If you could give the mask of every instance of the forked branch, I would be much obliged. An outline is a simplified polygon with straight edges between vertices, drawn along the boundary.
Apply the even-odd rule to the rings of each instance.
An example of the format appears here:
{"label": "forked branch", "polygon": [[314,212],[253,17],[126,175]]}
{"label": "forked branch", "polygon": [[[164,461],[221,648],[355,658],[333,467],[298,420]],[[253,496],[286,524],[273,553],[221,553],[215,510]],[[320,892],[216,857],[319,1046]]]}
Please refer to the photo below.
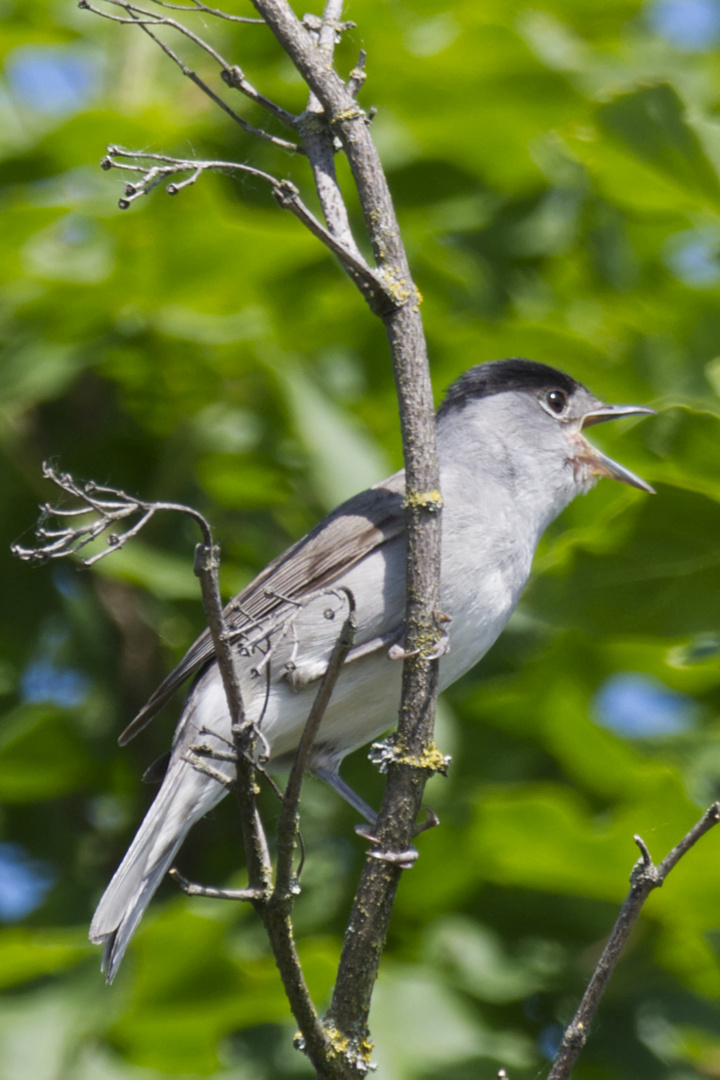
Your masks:
{"label": "forked branch", "polygon": [[[190,516],[200,527],[204,542],[196,547],[195,572],[200,582],[204,608],[228,702],[234,731],[241,733],[238,761],[239,790],[242,786],[243,811],[241,815],[251,888],[263,888],[270,873],[268,847],[256,805],[255,764],[255,746],[258,736],[252,725],[246,723],[235,657],[226,625],[218,583],[219,549],[214,543],[209,523],[199,511],[182,504],[144,501],[115,488],[99,485],[92,481],[80,484],[69,474],[57,471],[51,464],[43,463],[43,475],[73,501],[71,505],[55,506],[48,503],[41,506],[41,515],[36,529],[37,547],[12,546],[13,553],[22,560],[37,564],[78,554],[89,544],[106,534],[107,547],[80,560],[88,568],[121,548],[134,537],[161,511],[174,511]],[[135,517],[136,522],[120,532],[115,527]],[[48,527],[53,520],[57,521],[57,527]]]}
{"label": "forked branch", "polygon": [[[27,548],[19,544],[12,545],[11,552],[22,560],[37,564],[76,554],[106,533],[107,547],[91,556],[82,558],[82,565],[89,567],[121,548],[141,531],[159,511],[173,511],[183,513],[193,518],[201,529],[205,545],[212,548],[212,534],[208,522],[200,512],[182,504],[143,501],[117,489],[99,485],[93,481],[78,484],[69,473],[58,472],[49,462],[43,462],[41,474],[74,500],[73,505],[55,506],[47,502],[40,507],[41,515],[35,530],[39,545]],[[108,532],[111,527],[137,515],[139,520],[123,532]],[[51,529],[47,524],[54,519],[63,524]]]}
{"label": "forked branch", "polygon": [[201,160],[176,158],[160,154],[131,151],[111,144],[100,164],[104,170],[118,169],[133,173],[139,179],[126,183],[123,196],[118,203],[120,209],[128,209],[133,202],[151,192],[154,188],[173,177],[190,173],[184,180],[167,182],[165,189],[168,195],[175,195],[195,183],[207,171],[233,171],[256,179],[269,187],[281,208],[286,209],[302,222],[311,233],[335,254],[352,273],[375,304],[390,310],[397,306],[397,297],[390,284],[376,271],[372,270],[354,245],[349,248],[318,221],[301,199],[297,187],[287,179],[279,179],[264,171],[244,164],[218,160]]}
{"label": "forked branch", "polygon": [[651,891],[662,886],[668,874],[695,843],[720,821],[720,802],[710,806],[701,819],[656,867],[653,863],[648,848],[637,834],[634,839],[641,852],[641,857],[634,867],[630,878],[631,886],[609,938],[575,1015],[565,1032],[548,1080],[566,1080],[587,1040],[590,1027],[617,962],[629,938],[644,903]]}
{"label": "forked branch", "polygon": [[[274,144],[281,149],[297,153],[303,152],[301,147],[255,126],[247,121],[236,112],[193,70],[182,59],[152,28],[165,26],[174,30],[191,41],[207,54],[219,65],[221,77],[226,84],[234,87],[265,108],[288,126],[295,126],[295,117],[257,92],[236,67],[230,64],[206,41],[183,24],[170,17],[157,15],[127,0],[102,0],[106,4],[125,11],[127,17],[114,14],[94,5],[88,0],[79,0],[79,7],[118,24],[138,26],[199,89],[247,133]],[[247,20],[263,24],[264,20]]]}

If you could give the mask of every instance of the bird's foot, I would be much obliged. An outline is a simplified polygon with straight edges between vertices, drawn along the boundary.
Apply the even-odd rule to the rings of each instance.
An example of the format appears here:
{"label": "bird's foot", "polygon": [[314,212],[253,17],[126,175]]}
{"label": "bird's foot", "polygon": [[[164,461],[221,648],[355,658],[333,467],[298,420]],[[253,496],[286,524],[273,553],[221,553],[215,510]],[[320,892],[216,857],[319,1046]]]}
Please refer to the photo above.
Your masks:
{"label": "bird's foot", "polygon": [[440,824],[440,819],[434,810],[429,807],[421,807],[425,814],[425,819],[422,823],[416,824],[413,835],[417,836],[430,829],[436,827]]}
{"label": "bird's foot", "polygon": [[[429,653],[425,654],[427,659],[436,660],[447,654],[450,650],[450,638],[443,626],[452,621],[452,617],[437,609],[433,616],[438,635]],[[389,660],[404,660],[417,655],[421,652],[421,648],[417,647],[411,650],[407,650],[399,639],[393,643],[388,650],[387,655]]]}
{"label": "bird's foot", "polygon": [[[410,869],[419,858],[419,854],[416,848],[410,847],[404,851],[396,852],[388,852],[377,848],[368,852],[369,856],[383,862],[398,866],[403,869]],[[357,835],[373,844],[380,844],[379,839],[373,832],[371,827],[367,825],[356,825],[355,830]]]}

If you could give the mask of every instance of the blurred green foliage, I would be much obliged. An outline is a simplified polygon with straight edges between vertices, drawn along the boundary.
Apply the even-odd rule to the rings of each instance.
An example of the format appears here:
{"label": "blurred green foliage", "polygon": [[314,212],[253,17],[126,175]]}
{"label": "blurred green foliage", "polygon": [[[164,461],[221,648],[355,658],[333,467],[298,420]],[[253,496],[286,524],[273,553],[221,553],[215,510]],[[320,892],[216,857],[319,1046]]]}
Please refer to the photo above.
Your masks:
{"label": "blurred green foliage", "polygon": [[[366,0],[345,5],[357,25],[337,50],[342,73],[367,49],[369,78],[360,100],[379,109],[373,124],[421,292],[437,393],[476,361],[521,354],[568,370],[609,401],[655,404],[659,418],[598,431],[596,440],[658,487],[656,499],[607,482],[571,507],[544,539],[531,588],[499,645],[441,704],[437,741],[454,758],[449,779],[433,778],[427,793],[443,824],[422,838],[419,864],[403,879],[372,1016],[379,1075],[390,1080],[488,1080],[503,1065],[514,1080],[541,1076],[613,923],[634,860],[636,831],[660,859],[718,794],[720,766],[720,65],[712,34],[684,49],[662,35],[661,3],[573,0]],[[258,921],[244,908],[181,897],[168,882],[151,907],[114,987],[106,989],[84,932],[95,904],[153,794],[138,783],[144,767],[168,746],[177,705],[123,752],[114,738],[203,625],[190,561],[195,538],[189,524],[169,516],[89,575],[64,564],[33,570],[10,559],[9,543],[30,540],[38,504],[51,498],[40,461],[150,497],[192,503],[211,518],[224,551],[223,588],[232,593],[335,503],[401,464],[396,409],[384,333],[331,258],[251,180],[215,174],[170,200],[160,188],[125,214],[116,210],[123,178],[98,169],[107,142],[164,153],[240,160],[294,179],[315,206],[303,163],[243,135],[135,29],[105,23],[66,0],[3,0],[0,185],[2,202],[0,420],[3,617],[0,621],[0,919],[0,1080],[144,1080],[206,1075],[222,1080],[288,1080],[309,1070],[291,1046],[292,1023]],[[575,1075],[586,1080],[682,1080],[720,1076],[720,836],[710,834],[650,899]],[[296,914],[300,952],[320,1008],[327,1000],[363,851],[351,812],[328,790],[309,780],[302,802],[308,858]],[[265,30],[201,17],[193,24],[272,98],[301,110],[304,88]],[[242,882],[239,830],[229,801],[193,830],[180,858],[183,871],[205,882]],[[360,753],[345,768],[355,787],[377,802],[382,782]],[[177,41],[189,63],[221,90],[214,65]],[[647,689],[629,701],[616,693],[626,672]],[[11,899],[41,865],[44,887]],[[238,95],[233,102],[252,122],[266,121]],[[341,163],[358,237],[362,225]]]}

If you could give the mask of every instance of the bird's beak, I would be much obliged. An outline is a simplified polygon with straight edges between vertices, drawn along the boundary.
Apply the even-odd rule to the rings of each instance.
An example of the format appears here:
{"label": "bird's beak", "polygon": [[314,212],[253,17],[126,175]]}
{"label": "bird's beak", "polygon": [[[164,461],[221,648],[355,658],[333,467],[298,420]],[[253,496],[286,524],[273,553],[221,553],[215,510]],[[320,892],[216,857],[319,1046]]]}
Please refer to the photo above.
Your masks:
{"label": "bird's beak", "polygon": [[[649,493],[655,494],[654,489],[638,476],[600,451],[581,436],[583,442],[587,448],[581,456],[590,468],[593,475],[612,478]],[[580,425],[581,429],[600,423],[627,416],[656,414],[654,409],[641,406],[627,406],[623,405],[611,406],[602,405],[585,414]]]}

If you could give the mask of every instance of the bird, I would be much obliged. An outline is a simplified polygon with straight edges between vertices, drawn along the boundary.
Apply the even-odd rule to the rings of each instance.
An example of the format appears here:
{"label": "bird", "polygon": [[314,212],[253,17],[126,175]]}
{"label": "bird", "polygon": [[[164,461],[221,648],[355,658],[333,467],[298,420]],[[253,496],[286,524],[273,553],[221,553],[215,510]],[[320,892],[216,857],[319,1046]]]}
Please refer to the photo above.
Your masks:
{"label": "bird", "polygon": [[[357,630],[311,750],[308,771],[328,783],[372,824],[375,813],[339,775],[342,758],[391,729],[399,710],[404,630],[406,548],[403,470],[341,504],[310,532],[272,562],[226,607],[225,616],[233,643],[246,717],[257,728],[270,771],[290,768],[317,688],[347,612],[348,589],[354,599]],[[444,639],[439,654],[439,690],[445,689],[476,664],[494,644],[511,615],[529,578],[534,552],[545,529],[576,496],[588,492],[601,477],[613,478],[646,492],[655,493],[645,481],[595,448],[583,434],[589,426],[618,418],[655,412],[646,406],[606,405],[572,377],[536,360],[513,358],[483,362],[462,373],[450,386],[437,413],[437,441],[442,501],[441,607]],[[176,731],[162,785],[129,849],[100,900],[90,926],[90,941],[103,945],[102,967],[108,983],[113,981],[133,933],[190,828],[225,797],[228,787],[198,766],[191,750],[199,744],[217,756],[212,765],[230,782],[236,773],[227,751],[232,740],[230,715],[210,633],[205,630],[119,738],[121,746],[138,733],[191,675],[195,675]]]}

